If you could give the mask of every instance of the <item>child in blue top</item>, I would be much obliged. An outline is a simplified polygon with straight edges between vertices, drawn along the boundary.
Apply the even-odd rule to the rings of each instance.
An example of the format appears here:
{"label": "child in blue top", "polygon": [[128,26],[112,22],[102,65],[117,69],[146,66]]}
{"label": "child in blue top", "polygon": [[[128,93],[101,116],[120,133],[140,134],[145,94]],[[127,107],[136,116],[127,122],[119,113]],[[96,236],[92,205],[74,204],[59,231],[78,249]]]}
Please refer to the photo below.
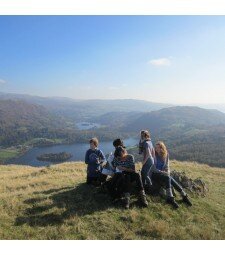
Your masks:
{"label": "child in blue top", "polygon": [[87,184],[94,184],[98,181],[100,176],[101,176],[101,172],[102,164],[103,164],[107,161],[106,160],[104,153],[98,148],[98,145],[99,143],[97,138],[93,138],[89,141],[90,145],[90,149],[87,150],[85,157],[85,162],[87,165]]}

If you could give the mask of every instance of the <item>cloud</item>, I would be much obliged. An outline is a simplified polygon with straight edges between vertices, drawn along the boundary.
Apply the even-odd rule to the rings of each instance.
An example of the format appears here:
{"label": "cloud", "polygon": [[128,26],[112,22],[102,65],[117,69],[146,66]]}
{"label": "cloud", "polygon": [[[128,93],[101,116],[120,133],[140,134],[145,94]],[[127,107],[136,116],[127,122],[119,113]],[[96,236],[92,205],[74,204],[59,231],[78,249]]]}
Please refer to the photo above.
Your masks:
{"label": "cloud", "polygon": [[164,66],[171,66],[172,63],[171,62],[169,58],[159,58],[157,59],[153,59],[149,61],[148,60],[148,64],[152,64],[151,65],[159,67]]}
{"label": "cloud", "polygon": [[6,84],[6,81],[4,79],[0,79],[0,85]]}

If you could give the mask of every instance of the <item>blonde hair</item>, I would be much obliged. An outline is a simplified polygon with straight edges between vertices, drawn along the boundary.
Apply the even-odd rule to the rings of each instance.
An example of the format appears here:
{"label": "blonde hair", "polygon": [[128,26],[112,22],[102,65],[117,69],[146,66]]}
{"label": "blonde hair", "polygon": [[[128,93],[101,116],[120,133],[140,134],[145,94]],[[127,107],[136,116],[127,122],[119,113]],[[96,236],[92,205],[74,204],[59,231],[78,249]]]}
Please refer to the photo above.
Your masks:
{"label": "blonde hair", "polygon": [[90,139],[89,143],[91,144],[92,143],[97,147],[99,143],[98,139],[95,137],[91,139]]}
{"label": "blonde hair", "polygon": [[165,142],[159,141],[156,143],[156,146],[159,146],[161,151],[160,155],[155,149],[155,153],[164,159],[166,159],[166,158],[168,154],[167,148],[165,144],[163,143]]}

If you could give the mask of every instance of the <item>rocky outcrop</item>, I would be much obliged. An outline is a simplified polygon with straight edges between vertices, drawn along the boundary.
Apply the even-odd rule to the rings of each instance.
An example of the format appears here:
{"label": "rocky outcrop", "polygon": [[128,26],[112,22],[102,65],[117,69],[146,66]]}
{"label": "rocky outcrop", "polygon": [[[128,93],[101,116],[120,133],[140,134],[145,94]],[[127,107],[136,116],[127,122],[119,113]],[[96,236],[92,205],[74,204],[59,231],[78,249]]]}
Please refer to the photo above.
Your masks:
{"label": "rocky outcrop", "polygon": [[173,170],[171,172],[171,176],[180,184],[181,184],[183,188],[187,189],[189,191],[197,194],[202,196],[206,196],[207,191],[208,193],[208,188],[206,184],[201,178],[193,179],[189,178],[185,173],[186,172],[180,172]]}

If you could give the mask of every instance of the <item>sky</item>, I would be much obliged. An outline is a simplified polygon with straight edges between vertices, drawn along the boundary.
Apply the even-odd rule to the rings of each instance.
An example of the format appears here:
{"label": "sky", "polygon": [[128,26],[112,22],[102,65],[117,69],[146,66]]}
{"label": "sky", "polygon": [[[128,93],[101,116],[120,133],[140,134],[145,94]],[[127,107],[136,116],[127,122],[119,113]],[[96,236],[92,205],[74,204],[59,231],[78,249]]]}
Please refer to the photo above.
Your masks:
{"label": "sky", "polygon": [[0,92],[27,94],[43,96],[51,96],[68,97],[78,99],[119,99],[128,98],[148,100],[155,102],[179,104],[225,104],[225,16],[0,16]]}

